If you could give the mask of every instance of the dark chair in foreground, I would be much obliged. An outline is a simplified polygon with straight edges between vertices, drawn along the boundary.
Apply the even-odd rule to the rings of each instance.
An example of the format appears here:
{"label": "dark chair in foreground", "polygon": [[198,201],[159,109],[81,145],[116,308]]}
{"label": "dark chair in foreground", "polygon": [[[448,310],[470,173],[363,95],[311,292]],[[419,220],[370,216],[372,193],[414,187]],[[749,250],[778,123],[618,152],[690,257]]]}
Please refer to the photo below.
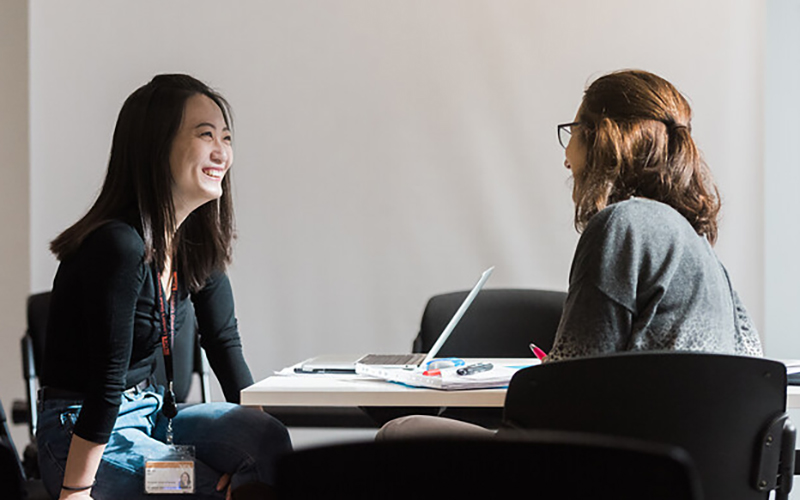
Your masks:
{"label": "dark chair in foreground", "polygon": [[[50,292],[29,295],[27,307],[27,329],[21,341],[22,353],[23,376],[26,389],[26,401],[14,401],[12,418],[15,424],[28,423],[31,442],[25,449],[24,458],[25,471],[29,477],[38,477],[37,452],[34,438],[38,421],[37,403],[37,392],[39,388],[38,375],[41,371],[44,354],[46,329],[50,303]],[[210,401],[209,368],[197,337],[195,321],[183,321],[183,326],[176,334],[174,350],[174,385],[177,402],[185,402],[190,392],[193,376],[196,372],[199,378],[202,403]],[[158,349],[156,357],[156,379],[164,385],[166,380],[163,365],[163,356]],[[187,314],[193,315],[194,311],[190,302]]]}
{"label": "dark chair in foreground", "polygon": [[[548,353],[552,346],[561,315],[566,293],[553,291],[517,289],[485,289],[479,293],[439,353],[439,357],[518,358],[533,357],[529,345],[532,341]],[[413,352],[428,352],[469,292],[462,291],[433,296],[429,301],[424,311],[419,333],[413,344]]]}
{"label": "dark chair in foreground", "polygon": [[674,445],[686,450],[697,468],[704,496],[708,500],[767,499],[771,490],[776,490],[776,499],[786,498],[792,486],[794,463],[795,431],[786,413],[786,372],[783,363],[757,358],[694,353],[650,352],[612,355],[555,362],[522,370],[511,380],[505,404],[504,424],[511,429],[543,429],[600,434]]}
{"label": "dark chair in foreground", "polygon": [[303,450],[284,456],[277,465],[277,492],[280,499],[330,498],[404,500],[413,497],[436,498],[506,498],[569,499],[612,498],[616,500],[688,500],[700,498],[695,473],[688,456],[678,448],[593,436],[562,433],[533,433],[528,435],[514,436],[512,440],[411,440],[347,444]]}

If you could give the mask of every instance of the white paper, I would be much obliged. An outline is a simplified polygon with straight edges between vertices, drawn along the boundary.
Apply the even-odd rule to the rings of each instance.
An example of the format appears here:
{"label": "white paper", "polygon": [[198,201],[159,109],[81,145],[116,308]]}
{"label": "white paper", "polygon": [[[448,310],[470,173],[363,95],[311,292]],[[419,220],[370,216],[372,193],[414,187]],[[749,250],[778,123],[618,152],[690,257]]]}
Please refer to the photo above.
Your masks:
{"label": "white paper", "polygon": [[[422,369],[413,370],[356,364],[356,370],[358,374],[377,378],[414,387],[418,387],[445,390],[459,390],[497,388],[507,387],[512,377],[522,367],[513,367],[498,365],[494,365],[492,369],[468,375],[458,375],[457,371],[462,367],[453,367],[440,370],[441,375],[424,375]],[[541,363],[537,360],[531,360],[530,366]]]}

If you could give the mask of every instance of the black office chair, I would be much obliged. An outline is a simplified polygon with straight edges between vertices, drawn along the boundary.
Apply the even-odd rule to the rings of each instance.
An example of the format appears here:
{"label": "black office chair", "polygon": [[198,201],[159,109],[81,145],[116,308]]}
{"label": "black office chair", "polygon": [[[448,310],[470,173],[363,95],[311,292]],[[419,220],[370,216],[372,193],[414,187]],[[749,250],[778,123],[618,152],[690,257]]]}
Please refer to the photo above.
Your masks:
{"label": "black office chair", "polygon": [[[493,358],[522,358],[533,356],[528,344],[533,342],[547,352],[551,349],[562,312],[566,292],[518,289],[485,289],[480,292],[439,352],[438,356]],[[420,330],[413,344],[413,352],[428,352],[465,298],[469,291],[460,291],[433,296],[428,302],[423,314]]]}
{"label": "black office chair", "polygon": [[[565,292],[529,289],[484,289],[475,297],[474,301],[439,352],[437,357],[488,358],[534,358],[529,345],[533,342],[547,353],[552,347],[566,297]],[[438,338],[469,292],[460,291],[433,296],[428,302],[423,313],[420,330],[413,343],[412,352],[428,352]],[[422,407],[402,410],[381,408],[371,408],[366,410],[373,419],[384,423],[394,418],[408,414],[432,414],[473,423],[489,428],[499,428],[502,416],[501,412],[494,408],[439,408]]]}
{"label": "black office chair", "polygon": [[[529,346],[532,341],[547,352],[551,348],[559,322],[566,293],[553,291],[514,289],[484,289],[478,295],[440,351],[438,356],[475,357],[484,358],[491,357],[534,358]],[[410,414],[435,414],[495,428],[500,424],[502,414],[495,408],[445,409],[427,407],[411,408],[371,407],[358,410],[350,408],[329,408],[317,409],[286,407],[270,407],[269,411],[287,426],[317,426],[321,418],[327,419],[333,427],[376,427],[394,418]],[[412,352],[428,352],[469,292],[461,291],[434,296],[428,302],[423,313],[420,330],[412,346]]]}
{"label": "black office chair", "polygon": [[28,479],[8,428],[6,415],[1,401],[0,403],[0,483],[3,489],[2,498],[33,500],[46,500],[50,498],[40,479]]}
{"label": "black office chair", "polygon": [[705,498],[709,500],[767,499],[771,490],[776,490],[776,499],[786,498],[793,484],[795,431],[786,413],[786,370],[781,363],[759,358],[678,352],[642,352],[560,361],[520,370],[512,379],[507,394],[504,411],[504,426],[513,429],[542,429],[572,431],[618,436],[673,445],[685,449],[696,465]]}
{"label": "black office chair", "polygon": [[22,499],[27,497],[25,485],[26,479],[21,462],[7,425],[6,414],[0,401],[0,484],[2,484],[6,495],[13,499]]}
{"label": "black office chair", "polygon": [[696,474],[686,453],[678,448],[597,436],[550,432],[519,435],[507,440],[408,440],[345,444],[302,450],[284,456],[277,464],[276,489],[280,499],[332,498],[406,500],[411,497],[436,498],[511,498],[571,499],[612,498],[616,500],[687,500],[700,498]]}
{"label": "black office chair", "polygon": [[[14,424],[28,423],[31,442],[25,449],[23,463],[28,477],[38,478],[37,450],[35,444],[35,434],[38,422],[37,406],[38,376],[41,370],[44,354],[46,329],[50,303],[50,291],[29,295],[27,307],[27,330],[21,341],[23,373],[26,390],[26,401],[14,401],[12,416]],[[196,332],[196,321],[182,321],[182,327],[175,335],[174,358],[174,386],[177,402],[185,402],[190,392],[193,376],[196,372],[200,381],[201,402],[211,401],[208,364],[199,343]],[[156,362],[156,379],[163,385],[166,381],[161,351],[157,349]],[[194,312],[192,304],[188,302],[187,315],[193,318]]]}

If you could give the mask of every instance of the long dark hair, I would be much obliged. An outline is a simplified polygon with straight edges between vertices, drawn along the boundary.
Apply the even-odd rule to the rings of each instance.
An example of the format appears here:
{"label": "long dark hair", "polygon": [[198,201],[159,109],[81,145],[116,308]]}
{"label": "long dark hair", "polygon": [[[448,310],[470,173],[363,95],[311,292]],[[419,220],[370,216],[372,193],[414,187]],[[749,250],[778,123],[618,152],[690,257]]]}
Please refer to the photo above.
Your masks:
{"label": "long dark hair", "polygon": [[231,246],[234,235],[234,221],[229,172],[222,181],[223,196],[201,206],[189,215],[176,233],[176,220],[172,194],[172,180],[169,159],[173,141],[182,121],[186,102],[193,95],[202,94],[214,101],[222,112],[226,125],[232,129],[230,105],[222,96],[195,78],[180,74],[158,75],[130,95],[123,105],[116,123],[106,177],[97,200],[85,215],[51,242],[50,249],[61,261],[74,253],[88,235],[104,224],[115,219],[133,219],[144,239],[146,263],[153,263],[159,272],[163,272],[167,255],[167,236],[175,233],[173,244],[173,266],[181,273],[181,281],[193,291],[201,289],[212,272],[225,269],[231,258]]}
{"label": "long dark hair", "polygon": [[684,216],[699,235],[705,236],[713,245],[717,237],[717,218],[720,207],[719,191],[691,135],[691,109],[687,101],[673,85],[659,76],[644,71],[624,70],[600,77],[586,89],[577,118],[580,124],[575,131],[587,149],[586,166],[576,175],[575,225],[581,230],[593,215],[608,205],[636,196],[648,198],[668,204]]}

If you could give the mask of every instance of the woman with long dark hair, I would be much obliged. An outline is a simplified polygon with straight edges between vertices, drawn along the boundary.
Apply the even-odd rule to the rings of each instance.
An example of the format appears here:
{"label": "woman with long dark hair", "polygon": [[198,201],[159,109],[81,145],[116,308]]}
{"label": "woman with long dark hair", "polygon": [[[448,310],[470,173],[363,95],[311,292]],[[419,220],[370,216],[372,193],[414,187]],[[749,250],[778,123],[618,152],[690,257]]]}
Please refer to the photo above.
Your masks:
{"label": "woman with long dark hair", "polygon": [[[576,229],[582,232],[571,267],[568,294],[552,350],[545,362],[624,351],[674,350],[762,356],[759,337],[724,268],[711,247],[717,239],[717,217],[720,207],[719,193],[691,135],[691,109],[685,98],[666,80],[646,71],[619,71],[598,78],[586,90],[574,121],[557,126],[559,142],[565,149],[565,166],[572,171]],[[479,435],[489,432],[474,425],[436,417],[415,416],[392,420],[380,430],[378,439],[428,435]]]}
{"label": "woman with long dark hair", "polygon": [[[127,499],[145,497],[145,461],[169,455],[171,443],[195,446],[194,481],[196,496],[206,498],[268,498],[272,491],[274,458],[292,448],[287,431],[280,422],[262,411],[238,406],[240,390],[254,382],[242,353],[230,283],[224,271],[230,260],[234,230],[229,171],[233,160],[231,112],[225,98],[189,75],[158,75],[131,95],[122,106],[115,129],[107,173],[100,195],[86,215],[52,241],[51,248],[60,261],[53,286],[42,376],[41,409],[37,438],[43,480],[51,496],[63,498]],[[152,380],[157,349],[169,356],[173,337],[185,321],[197,322],[202,345],[228,402],[193,405],[176,411],[171,388],[156,386]],[[190,299],[197,317],[188,316]]]}

